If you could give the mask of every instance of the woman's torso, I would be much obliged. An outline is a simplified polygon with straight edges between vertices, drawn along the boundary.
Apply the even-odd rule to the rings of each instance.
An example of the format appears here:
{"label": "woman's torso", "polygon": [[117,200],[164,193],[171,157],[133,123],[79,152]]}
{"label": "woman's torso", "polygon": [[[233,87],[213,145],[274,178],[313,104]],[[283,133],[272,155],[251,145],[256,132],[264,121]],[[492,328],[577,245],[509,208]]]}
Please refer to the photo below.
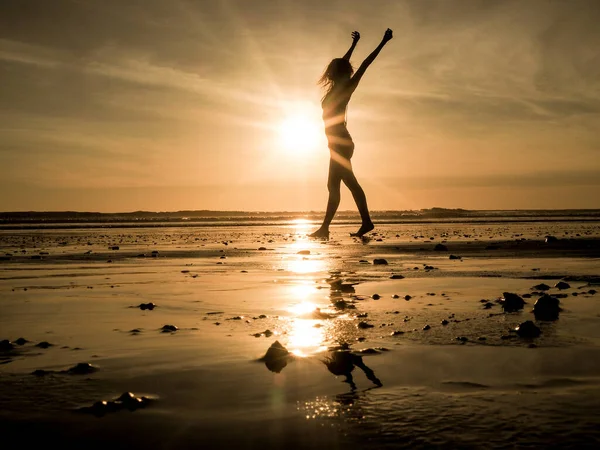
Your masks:
{"label": "woman's torso", "polygon": [[346,120],[346,115],[347,107],[350,97],[345,93],[343,89],[337,89],[334,87],[325,97],[322,102],[322,106],[323,112],[322,116],[325,127],[325,131],[330,149],[349,148],[354,146],[352,139],[347,129]]}

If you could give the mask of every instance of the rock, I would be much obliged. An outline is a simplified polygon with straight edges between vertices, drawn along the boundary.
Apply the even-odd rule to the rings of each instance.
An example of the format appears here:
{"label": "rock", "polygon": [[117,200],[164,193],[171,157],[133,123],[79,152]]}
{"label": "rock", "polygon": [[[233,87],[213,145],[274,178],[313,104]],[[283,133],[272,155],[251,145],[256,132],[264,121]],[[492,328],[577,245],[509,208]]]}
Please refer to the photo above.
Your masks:
{"label": "rock", "polygon": [[569,289],[571,286],[567,283],[563,281],[561,281],[557,283],[554,287],[558,288],[560,290]]}
{"label": "rock", "polygon": [[0,351],[9,351],[14,349],[14,345],[8,340],[5,339],[0,341]]}
{"label": "rock", "polygon": [[431,328],[430,325],[426,324],[423,328],[424,331],[426,331],[430,329]]}
{"label": "rock", "polygon": [[179,328],[174,325],[169,324],[162,326],[161,330],[163,333],[174,332],[176,332],[178,329]]}
{"label": "rock", "polygon": [[357,324],[358,328],[362,329],[373,328],[374,326],[374,325],[367,323],[369,322],[362,321]]}
{"label": "rock", "polygon": [[447,247],[444,245],[440,243],[436,244],[433,250],[436,251],[448,251]]}
{"label": "rock", "polygon": [[462,258],[463,257],[459,256],[451,254],[450,256],[449,254],[449,259],[452,260],[461,260]]}
{"label": "rock", "polygon": [[112,250],[118,250],[121,248],[118,246],[110,246],[109,249]]}
{"label": "rock", "polygon": [[442,325],[445,326],[449,324],[449,321],[445,319],[444,318],[441,322]]}
{"label": "rock", "polygon": [[538,291],[546,291],[550,289],[550,286],[544,283],[542,283],[532,287],[534,288],[531,289],[534,289]]}
{"label": "rock", "polygon": [[558,238],[554,237],[556,236],[549,235],[545,237],[545,243],[554,243],[558,241]]}
{"label": "rock", "polygon": [[525,302],[521,297],[514,293],[504,292],[503,294],[503,298],[501,302],[504,312],[512,312],[517,311],[523,309]]}
{"label": "rock", "polygon": [[591,289],[587,291],[588,294],[593,295],[597,293],[598,292],[594,289]]}
{"label": "rock", "polygon": [[379,300],[381,298],[379,294],[373,294],[372,297],[375,300]]}
{"label": "rock", "polygon": [[468,341],[468,338],[464,336],[460,336],[455,338],[458,341],[463,342],[463,343]]}
{"label": "rock", "polygon": [[97,367],[92,365],[88,363],[78,363],[78,364],[68,369],[66,372],[70,374],[81,375],[90,374],[95,372],[99,370]]}
{"label": "rock", "polygon": [[398,331],[394,331],[389,335],[394,336],[396,336],[401,335],[405,333],[404,331],[400,331],[396,330]]}
{"label": "rock", "polygon": [[407,295],[404,296],[404,298],[407,302],[408,301],[412,298],[411,296],[407,294]]}
{"label": "rock", "polygon": [[533,312],[537,320],[549,321],[553,321],[558,319],[560,310],[562,310],[559,305],[560,303],[559,299],[549,295],[545,294],[537,300],[534,305]]}
{"label": "rock", "polygon": [[52,373],[53,372],[41,369],[35,369],[31,374],[35,376],[39,376],[39,377],[47,375]]}
{"label": "rock", "polygon": [[43,348],[41,349],[46,349],[53,345],[46,341],[43,341],[37,344],[36,343],[36,347]]}
{"label": "rock", "polygon": [[21,337],[15,341],[16,344],[21,346],[27,343],[28,342],[25,338]]}
{"label": "rock", "polygon": [[397,299],[401,297],[397,294],[396,294],[392,295],[392,297],[393,299]]}
{"label": "rock", "polygon": [[156,306],[157,305],[152,302],[148,302],[150,303],[141,303],[138,307],[142,310],[153,310]]}
{"label": "rock", "polygon": [[275,341],[269,348],[264,356],[260,360],[264,362],[266,367],[271,371],[275,373],[280,373],[283,368],[286,367],[291,357],[290,353],[287,350],[279,341]]}
{"label": "rock", "polygon": [[536,326],[533,322],[528,320],[522,323],[514,329],[519,337],[526,338],[535,338],[540,336],[541,332],[540,328]]}
{"label": "rock", "polygon": [[394,274],[390,276],[390,279],[401,279],[406,278],[403,275],[399,274]]}
{"label": "rock", "polygon": [[374,348],[367,348],[356,351],[356,353],[367,354],[375,355],[376,354],[380,354],[380,351],[379,351]]}
{"label": "rock", "polygon": [[260,251],[264,251],[268,249],[265,247],[259,247],[258,250]]}
{"label": "rock", "polygon": [[373,264],[376,265],[388,265],[388,261],[386,259],[382,258],[376,258],[373,260]]}

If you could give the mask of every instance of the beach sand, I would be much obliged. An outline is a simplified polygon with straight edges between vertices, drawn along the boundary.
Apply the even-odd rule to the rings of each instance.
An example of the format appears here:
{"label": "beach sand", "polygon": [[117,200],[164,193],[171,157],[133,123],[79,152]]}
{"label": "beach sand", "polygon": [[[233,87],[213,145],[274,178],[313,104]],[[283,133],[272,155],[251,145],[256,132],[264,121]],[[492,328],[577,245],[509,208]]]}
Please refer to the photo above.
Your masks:
{"label": "beach sand", "polygon": [[[600,228],[597,222],[467,223],[391,224],[378,226],[369,240],[348,237],[356,226],[334,226],[329,242],[306,239],[315,224],[299,221],[283,226],[44,229],[3,230],[0,234],[0,339],[8,340],[0,351],[0,432],[4,442],[18,442],[21,448],[58,445],[62,448],[346,448],[596,448],[600,447],[600,293]],[[562,310],[557,321],[536,320],[531,309],[542,292],[538,284],[547,283],[550,295],[559,295]],[[329,370],[324,361],[358,361],[365,365],[354,367],[352,384]],[[499,301],[505,291],[526,297],[524,309],[505,313]],[[97,402],[116,398],[128,391],[145,401],[90,408]],[[519,337],[514,328],[530,319],[542,330],[538,338]],[[570,285],[565,290],[554,287],[561,279]],[[177,331],[162,332],[163,325],[176,325]],[[155,303],[154,309],[140,309],[139,304]],[[276,341],[283,349],[267,352]],[[382,257],[388,264],[373,264]]]}

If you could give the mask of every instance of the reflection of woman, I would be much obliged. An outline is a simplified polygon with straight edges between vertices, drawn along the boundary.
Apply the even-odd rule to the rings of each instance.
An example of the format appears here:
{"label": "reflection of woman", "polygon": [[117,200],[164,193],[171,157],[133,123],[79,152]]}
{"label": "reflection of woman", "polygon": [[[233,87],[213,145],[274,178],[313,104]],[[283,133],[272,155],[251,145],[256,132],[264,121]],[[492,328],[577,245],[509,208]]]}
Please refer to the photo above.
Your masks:
{"label": "reflection of woman", "polygon": [[352,170],[351,160],[354,150],[354,144],[346,126],[346,114],[347,106],[354,91],[369,65],[373,62],[386,43],[392,39],[392,29],[387,29],[381,42],[377,47],[364,61],[355,73],[349,61],[351,55],[360,37],[357,31],[352,33],[353,42],[350,48],[343,58],[333,59],[326,69],[319,82],[325,87],[326,92],[322,100],[323,117],[330,154],[330,162],[328,180],[327,184],[329,195],[325,216],[321,227],[309,236],[317,238],[329,238],[329,226],[336,212],[340,202],[340,189],[342,180],[350,190],[356,203],[362,219],[362,225],[356,233],[352,233],[353,236],[362,236],[374,228],[368,210],[366,197]]}

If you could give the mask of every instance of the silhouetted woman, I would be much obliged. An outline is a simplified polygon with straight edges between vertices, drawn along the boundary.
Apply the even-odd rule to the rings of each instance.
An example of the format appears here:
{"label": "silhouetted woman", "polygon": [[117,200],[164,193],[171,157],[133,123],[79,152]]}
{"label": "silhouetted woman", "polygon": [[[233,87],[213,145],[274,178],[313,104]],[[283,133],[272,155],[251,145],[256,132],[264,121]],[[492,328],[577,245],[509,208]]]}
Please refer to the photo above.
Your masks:
{"label": "silhouetted woman", "polygon": [[347,53],[341,58],[333,59],[318,82],[325,87],[326,92],[322,100],[323,117],[330,155],[329,175],[327,184],[329,195],[325,216],[321,227],[308,236],[318,238],[329,238],[329,226],[336,212],[340,202],[340,189],[342,180],[352,193],[361,216],[362,224],[357,233],[351,233],[352,236],[362,236],[375,228],[371,220],[367,205],[366,197],[352,170],[351,160],[354,150],[354,144],[346,126],[346,112],[348,103],[360,80],[369,66],[375,59],[386,43],[392,39],[392,30],[388,28],[381,42],[377,47],[364,61],[355,73],[349,61],[351,55],[360,37],[357,31],[352,32],[353,43]]}

